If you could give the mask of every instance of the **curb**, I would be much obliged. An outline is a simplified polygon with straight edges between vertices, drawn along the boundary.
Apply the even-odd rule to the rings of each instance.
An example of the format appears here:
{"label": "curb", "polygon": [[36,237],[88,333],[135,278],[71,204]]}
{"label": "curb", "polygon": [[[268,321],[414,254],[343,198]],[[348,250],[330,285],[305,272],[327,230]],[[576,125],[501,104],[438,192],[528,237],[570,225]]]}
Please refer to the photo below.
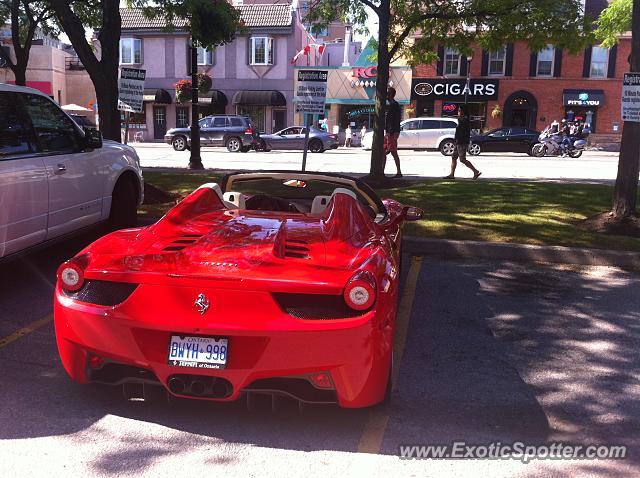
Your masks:
{"label": "curb", "polygon": [[510,243],[505,243],[474,241],[466,241],[413,237],[409,236],[403,239],[403,250],[416,254],[452,258],[482,259],[521,262],[572,264],[590,266],[612,266],[630,270],[640,270],[640,253],[582,248],[575,248],[560,246],[544,246]]}

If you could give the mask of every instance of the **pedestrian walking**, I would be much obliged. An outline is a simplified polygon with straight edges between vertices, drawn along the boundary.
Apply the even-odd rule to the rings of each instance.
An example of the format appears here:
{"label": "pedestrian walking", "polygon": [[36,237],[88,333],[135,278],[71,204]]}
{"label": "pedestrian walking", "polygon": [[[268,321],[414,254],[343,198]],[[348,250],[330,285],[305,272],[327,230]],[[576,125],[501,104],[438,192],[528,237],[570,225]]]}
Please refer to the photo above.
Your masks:
{"label": "pedestrian walking", "polygon": [[452,156],[451,165],[451,171],[450,175],[444,177],[444,179],[454,179],[458,157],[460,162],[472,170],[474,174],[472,179],[476,180],[481,174],[481,172],[475,168],[471,162],[466,159],[466,154],[470,140],[470,124],[468,116],[468,109],[466,105],[460,105],[458,109],[458,124],[455,133],[455,148]]}
{"label": "pedestrian walking", "polygon": [[350,125],[347,125],[347,127],[345,131],[345,147],[351,147],[352,135],[352,131]]}
{"label": "pedestrian walking", "polygon": [[391,87],[387,91],[387,95],[388,103],[385,121],[386,134],[384,139],[385,151],[385,158],[390,152],[394,159],[397,171],[395,178],[401,178],[402,176],[400,162],[397,150],[398,146],[398,140],[400,133],[400,129],[401,109],[399,103],[395,100],[396,90]]}

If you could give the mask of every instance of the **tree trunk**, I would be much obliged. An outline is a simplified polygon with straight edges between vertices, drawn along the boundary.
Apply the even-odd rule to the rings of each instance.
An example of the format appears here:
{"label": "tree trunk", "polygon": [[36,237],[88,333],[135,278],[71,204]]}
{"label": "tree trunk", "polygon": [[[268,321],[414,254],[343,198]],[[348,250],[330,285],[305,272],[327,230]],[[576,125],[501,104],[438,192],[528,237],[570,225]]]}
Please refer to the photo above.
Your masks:
{"label": "tree trunk", "polygon": [[15,84],[21,86],[26,86],[26,64],[22,65],[20,64],[16,64],[15,66],[11,68],[15,78]]}
{"label": "tree trunk", "polygon": [[390,60],[388,43],[389,29],[390,5],[390,0],[382,0],[380,4],[379,17],[379,32],[378,55],[374,128],[370,170],[370,182],[374,184],[381,184],[384,179],[384,170],[386,162],[386,156],[384,150],[384,137],[387,90],[389,79],[389,72]]}
{"label": "tree trunk", "polygon": [[120,112],[117,108],[118,97],[117,74],[116,75],[116,81],[105,78],[91,78],[96,92],[96,97],[98,105],[98,113],[100,125],[100,130],[104,138],[113,140],[118,142],[122,142]]}
{"label": "tree trunk", "polygon": [[117,109],[118,91],[119,45],[121,30],[121,19],[118,0],[102,0],[100,16],[102,24],[97,36],[100,43],[100,59],[98,59],[92,45],[87,42],[85,28],[81,18],[72,11],[70,3],[66,0],[50,0],[59,21],[83,64],[93,83],[96,93],[100,123],[100,130],[105,138],[121,142],[121,129],[120,114]]}
{"label": "tree trunk", "polygon": [[[636,213],[636,205],[640,165],[640,123],[624,121],[622,139],[613,200],[613,218],[619,221]],[[632,18],[632,48],[629,62],[631,72],[640,72],[640,0],[634,0]]]}

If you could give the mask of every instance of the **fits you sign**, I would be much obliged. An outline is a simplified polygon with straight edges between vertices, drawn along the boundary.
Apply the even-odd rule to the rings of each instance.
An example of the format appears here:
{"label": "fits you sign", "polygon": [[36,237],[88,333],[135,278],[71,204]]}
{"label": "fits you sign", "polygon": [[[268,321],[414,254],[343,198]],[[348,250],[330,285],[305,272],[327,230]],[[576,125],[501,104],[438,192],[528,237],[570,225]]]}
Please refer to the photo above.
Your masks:
{"label": "fits you sign", "polygon": [[143,107],[144,85],[146,74],[146,70],[130,68],[121,68],[121,70],[118,87],[119,92],[118,103],[118,109],[122,111],[135,112],[143,112]]}
{"label": "fits you sign", "polygon": [[295,103],[295,111],[298,113],[321,114],[325,114],[325,107],[327,87],[328,70],[297,70],[297,81],[294,101]]}

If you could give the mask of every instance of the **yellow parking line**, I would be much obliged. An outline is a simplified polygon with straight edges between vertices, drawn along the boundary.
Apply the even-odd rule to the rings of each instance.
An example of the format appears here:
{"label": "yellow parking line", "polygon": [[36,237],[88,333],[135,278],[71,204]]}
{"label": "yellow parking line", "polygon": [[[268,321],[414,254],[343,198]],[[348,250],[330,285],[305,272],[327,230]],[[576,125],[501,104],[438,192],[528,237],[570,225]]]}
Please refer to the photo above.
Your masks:
{"label": "yellow parking line", "polygon": [[40,328],[49,323],[53,320],[53,313],[43,318],[35,321],[25,327],[21,328],[9,335],[0,339],[0,349],[23,336],[28,334]]}
{"label": "yellow parking line", "polygon": [[[404,291],[399,304],[396,322],[396,332],[394,346],[394,365],[392,373],[393,383],[396,384],[400,369],[400,365],[404,351],[409,323],[419,274],[421,267],[422,257],[414,256],[411,259],[411,263]],[[375,408],[369,414],[358,447],[358,452],[363,453],[370,453],[379,454],[389,417],[389,409]]]}

